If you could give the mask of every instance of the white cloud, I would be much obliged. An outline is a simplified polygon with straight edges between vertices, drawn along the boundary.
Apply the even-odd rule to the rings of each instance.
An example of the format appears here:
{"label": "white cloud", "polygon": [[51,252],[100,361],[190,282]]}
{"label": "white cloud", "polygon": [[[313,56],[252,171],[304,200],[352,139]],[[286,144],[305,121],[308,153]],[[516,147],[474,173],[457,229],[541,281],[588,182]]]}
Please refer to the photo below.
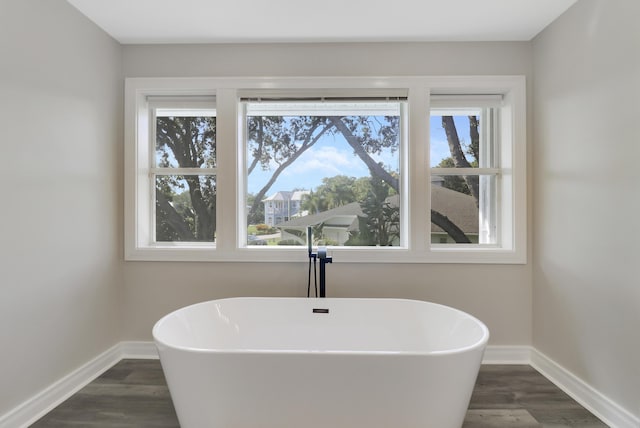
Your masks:
{"label": "white cloud", "polygon": [[[322,178],[343,175],[356,177],[369,176],[369,170],[360,158],[355,155],[352,148],[343,140],[329,138],[319,142],[305,152],[292,164],[283,171],[269,193],[279,190],[291,190],[295,188],[313,189],[322,183]],[[275,162],[271,162],[271,170],[266,172],[260,171],[256,168],[249,178],[248,185],[250,192],[255,192],[266,183],[278,166]],[[383,153],[382,155],[373,155],[372,158],[377,162],[381,162],[395,170],[398,166],[397,153],[392,155]]]}
{"label": "white cloud", "polygon": [[319,175],[321,177],[329,177],[341,174],[359,176],[364,175],[367,173],[361,160],[354,155],[352,151],[343,149],[334,146],[324,145],[323,146],[310,148],[285,171],[288,175],[309,174]]}

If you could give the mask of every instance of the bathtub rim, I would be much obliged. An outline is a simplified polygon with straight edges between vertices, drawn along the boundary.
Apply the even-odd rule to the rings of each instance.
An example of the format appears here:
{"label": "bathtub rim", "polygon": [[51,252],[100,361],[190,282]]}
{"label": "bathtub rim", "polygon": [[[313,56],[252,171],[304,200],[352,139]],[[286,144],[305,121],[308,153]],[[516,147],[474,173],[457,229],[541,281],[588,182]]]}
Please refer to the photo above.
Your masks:
{"label": "bathtub rim", "polygon": [[[375,356],[413,357],[420,356],[448,356],[470,352],[479,349],[484,352],[490,336],[489,328],[476,317],[462,310],[442,304],[423,300],[399,298],[362,298],[356,297],[352,298],[342,297],[317,298],[295,297],[256,297],[245,296],[241,297],[232,297],[208,300],[188,305],[169,312],[157,321],[152,328],[153,341],[161,354],[161,347],[173,350],[192,353],[230,355],[234,354],[253,355],[311,355],[362,356],[366,355]],[[481,338],[470,345],[445,350],[431,351],[406,351],[368,350],[364,351],[356,350],[315,350],[293,349],[257,349],[245,348],[215,349],[186,346],[176,346],[158,338],[158,331],[167,320],[178,312],[186,311],[193,307],[232,300],[312,300],[320,303],[324,301],[357,301],[393,301],[408,302],[440,307],[463,315],[477,324],[482,332]]]}

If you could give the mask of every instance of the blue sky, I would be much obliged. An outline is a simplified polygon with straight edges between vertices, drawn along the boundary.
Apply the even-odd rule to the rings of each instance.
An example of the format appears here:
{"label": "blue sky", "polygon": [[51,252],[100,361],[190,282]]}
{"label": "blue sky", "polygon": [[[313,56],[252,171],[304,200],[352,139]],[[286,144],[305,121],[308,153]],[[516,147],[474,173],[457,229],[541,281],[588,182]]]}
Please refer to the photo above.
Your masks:
{"label": "blue sky", "polygon": [[[356,177],[369,176],[369,171],[362,161],[353,153],[353,149],[339,136],[330,136],[322,139],[298,158],[294,163],[284,170],[268,192],[267,196],[280,191],[299,189],[313,190],[322,183],[322,178],[343,175]],[[258,165],[250,176],[247,185],[249,193],[257,193],[272,175],[277,165],[274,165],[272,171],[262,171]],[[379,162],[383,162],[388,169],[397,170],[399,163],[398,153],[391,154],[388,150],[379,155],[372,157]]]}
{"label": "blue sky", "polygon": [[[267,197],[279,191],[287,191],[295,189],[314,189],[321,184],[323,177],[332,177],[338,175],[344,175],[356,177],[369,176],[369,171],[361,160],[354,154],[352,149],[341,136],[337,135],[324,138],[307,151],[283,172],[267,193]],[[451,156],[439,116],[431,118],[431,166],[437,165],[441,159]],[[278,165],[274,165],[272,171],[262,171],[258,165],[250,176],[247,185],[248,192],[254,194],[258,192],[271,176]],[[397,170],[399,163],[397,152],[393,154],[387,151],[378,156],[374,157],[378,162],[382,161],[389,170]],[[460,137],[464,140],[468,130],[468,121],[463,117],[456,117]]]}

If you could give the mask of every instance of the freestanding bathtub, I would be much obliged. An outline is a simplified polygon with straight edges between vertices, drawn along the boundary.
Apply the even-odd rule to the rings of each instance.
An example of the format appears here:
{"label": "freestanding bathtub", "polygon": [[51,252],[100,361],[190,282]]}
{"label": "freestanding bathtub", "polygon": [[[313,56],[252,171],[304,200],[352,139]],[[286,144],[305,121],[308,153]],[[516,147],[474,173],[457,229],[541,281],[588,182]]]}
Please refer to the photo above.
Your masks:
{"label": "freestanding bathtub", "polygon": [[181,428],[458,428],[462,425],[489,335],[487,327],[474,317],[453,308],[427,302],[399,299],[232,298],[205,302],[182,308],[163,317],[152,330]]}

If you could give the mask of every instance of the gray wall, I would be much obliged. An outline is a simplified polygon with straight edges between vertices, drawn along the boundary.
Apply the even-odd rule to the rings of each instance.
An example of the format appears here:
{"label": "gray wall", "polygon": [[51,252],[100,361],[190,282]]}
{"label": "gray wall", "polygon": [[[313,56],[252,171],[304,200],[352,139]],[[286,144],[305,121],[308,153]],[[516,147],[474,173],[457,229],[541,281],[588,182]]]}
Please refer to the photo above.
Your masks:
{"label": "gray wall", "polygon": [[4,0],[0,3],[0,123],[2,200],[0,216],[0,416],[118,342],[121,337],[120,315],[122,292],[122,191],[122,83],[120,46],[64,1]]}
{"label": "gray wall", "polygon": [[[531,43],[389,43],[383,44],[200,45],[132,45],[123,47],[124,72],[126,77],[242,76],[421,75],[481,75],[514,74],[531,77]],[[329,296],[390,297],[424,299],[446,304],[468,311],[486,322],[491,331],[491,345],[529,345],[531,341],[531,271],[529,265],[402,265],[346,264],[336,260],[327,270]],[[278,296],[305,296],[307,267],[304,263],[263,264],[259,263],[170,263],[126,262],[124,270],[125,291],[124,310],[125,329],[124,338],[128,340],[151,340],[150,332],[154,322],[167,312],[187,304],[209,299],[241,295]]]}
{"label": "gray wall", "polygon": [[123,45],[124,70],[126,77],[257,76],[305,76],[454,75],[481,75],[514,74],[531,75],[531,44],[527,42],[511,42],[507,43],[380,43],[270,44],[184,45]]}
{"label": "gray wall", "polygon": [[331,296],[388,296],[432,300],[467,310],[484,320],[492,331],[492,345],[533,345],[635,414],[640,416],[638,378],[640,291],[634,269],[640,255],[637,230],[639,137],[636,125],[640,95],[640,43],[633,18],[640,16],[640,3],[633,0],[582,0],[531,43],[474,43],[388,44],[120,46],[62,0],[2,0],[0,14],[0,124],[3,155],[2,177],[0,327],[0,415],[121,340],[149,340],[152,324],[168,311],[190,303],[219,297],[249,295],[304,295],[306,266],[298,264],[122,262],[122,76],[168,76],[524,74],[529,81],[529,153],[533,252],[527,265],[379,265],[334,263],[328,270]]}
{"label": "gray wall", "polygon": [[638,164],[640,157],[640,132],[637,125],[640,114],[640,35],[637,24],[640,13],[640,3],[636,0],[581,0],[534,40],[534,180],[533,327],[533,343],[536,348],[640,418],[640,281],[637,276],[640,259],[640,178]]}

